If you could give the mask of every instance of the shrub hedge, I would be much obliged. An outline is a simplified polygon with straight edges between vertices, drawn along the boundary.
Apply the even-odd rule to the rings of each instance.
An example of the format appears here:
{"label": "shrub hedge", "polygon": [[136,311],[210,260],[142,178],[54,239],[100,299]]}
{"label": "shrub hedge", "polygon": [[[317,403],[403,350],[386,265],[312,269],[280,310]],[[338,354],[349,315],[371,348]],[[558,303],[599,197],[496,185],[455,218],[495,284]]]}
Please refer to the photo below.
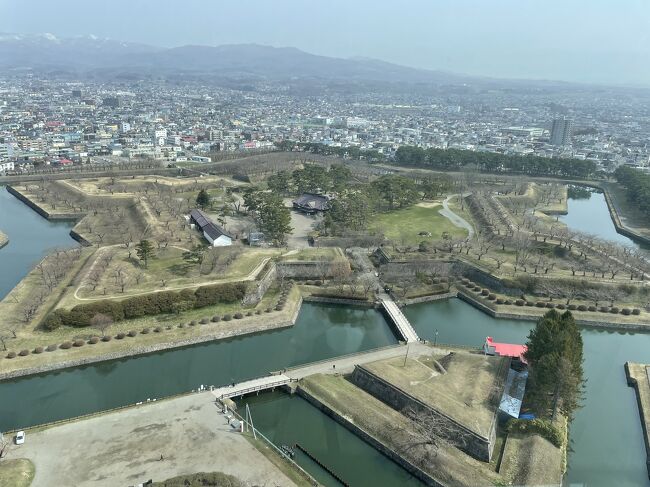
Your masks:
{"label": "shrub hedge", "polygon": [[16,352],[12,351],[11,351],[7,353],[6,358],[11,359],[15,358],[17,356]]}
{"label": "shrub hedge", "polygon": [[562,444],[562,435],[560,431],[547,420],[537,419],[530,420],[510,419],[506,425],[506,430],[509,432],[518,432],[528,434],[538,434],[549,441],[555,446],[559,448]]}
{"label": "shrub hedge", "polygon": [[20,351],[18,355],[22,356],[26,356],[30,354],[30,351],[26,349],[24,349]]}
{"label": "shrub hedge", "polygon": [[43,353],[44,349],[42,346],[39,346],[35,348],[32,353],[36,354],[40,354]]}
{"label": "shrub hedge", "polygon": [[199,287],[195,290],[183,290],[179,292],[167,291],[140,296],[134,296],[120,301],[110,300],[102,300],[87,304],[80,304],[69,310],[58,309],[48,314],[41,324],[46,330],[53,330],[63,325],[77,327],[85,327],[90,326],[91,319],[99,313],[109,316],[116,322],[129,319],[166,313],[176,312],[180,309],[196,309],[220,303],[232,303],[240,301],[244,298],[247,288],[246,283],[229,283]]}

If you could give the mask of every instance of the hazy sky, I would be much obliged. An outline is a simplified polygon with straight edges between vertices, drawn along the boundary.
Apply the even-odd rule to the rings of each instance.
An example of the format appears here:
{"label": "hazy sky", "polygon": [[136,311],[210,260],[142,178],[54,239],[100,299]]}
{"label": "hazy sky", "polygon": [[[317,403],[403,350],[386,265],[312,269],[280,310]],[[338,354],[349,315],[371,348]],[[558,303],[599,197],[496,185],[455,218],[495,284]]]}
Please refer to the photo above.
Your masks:
{"label": "hazy sky", "polygon": [[313,0],[0,0],[0,31],[26,33],[49,32],[61,37],[87,34],[170,47],[188,44],[216,45],[238,43],[256,43],[277,46],[294,46],[313,53],[341,57],[365,56],[417,67],[497,77],[551,79],[605,83],[650,85],[650,0]]}

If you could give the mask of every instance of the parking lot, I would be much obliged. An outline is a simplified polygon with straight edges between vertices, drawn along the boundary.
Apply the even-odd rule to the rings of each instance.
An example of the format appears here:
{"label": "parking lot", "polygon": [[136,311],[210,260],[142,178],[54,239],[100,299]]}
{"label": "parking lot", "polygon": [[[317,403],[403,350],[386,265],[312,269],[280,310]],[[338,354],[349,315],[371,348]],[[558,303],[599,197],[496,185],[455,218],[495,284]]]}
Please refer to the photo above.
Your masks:
{"label": "parking lot", "polygon": [[295,485],[248,441],[230,426],[215,404],[213,394],[206,392],[132,408],[50,428],[34,433],[28,433],[24,444],[12,451],[13,458],[24,457],[34,462],[36,473],[32,487],[68,486],[128,486],[151,479],[158,481],[184,474],[219,471],[235,476],[251,485],[274,486]]}

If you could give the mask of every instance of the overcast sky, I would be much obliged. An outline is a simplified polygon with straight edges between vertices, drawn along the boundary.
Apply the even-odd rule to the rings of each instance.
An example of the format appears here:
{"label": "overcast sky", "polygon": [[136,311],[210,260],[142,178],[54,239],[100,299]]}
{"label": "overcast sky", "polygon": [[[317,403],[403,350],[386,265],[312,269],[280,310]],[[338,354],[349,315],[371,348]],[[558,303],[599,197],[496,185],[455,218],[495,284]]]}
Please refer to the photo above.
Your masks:
{"label": "overcast sky", "polygon": [[239,0],[0,0],[0,32],[37,33],[49,32],[61,37],[89,34],[168,47],[190,44],[212,45],[246,43],[296,47],[312,53],[340,57],[365,56],[417,67],[496,77],[550,79],[604,83],[650,85],[650,0]]}

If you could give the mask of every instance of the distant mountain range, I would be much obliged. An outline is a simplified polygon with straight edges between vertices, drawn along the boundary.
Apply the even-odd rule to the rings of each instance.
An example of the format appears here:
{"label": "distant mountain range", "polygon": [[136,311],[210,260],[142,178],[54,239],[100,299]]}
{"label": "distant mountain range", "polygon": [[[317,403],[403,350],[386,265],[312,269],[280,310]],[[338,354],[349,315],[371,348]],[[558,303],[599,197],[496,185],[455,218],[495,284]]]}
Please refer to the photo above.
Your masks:
{"label": "distant mountain range", "polygon": [[191,45],[172,48],[163,48],[90,36],[67,38],[58,38],[51,34],[0,34],[0,69],[8,70],[67,71],[79,73],[98,72],[124,72],[146,74],[177,74],[212,75],[227,78],[253,78],[274,80],[291,79],[310,79],[333,80],[451,84],[463,83],[471,78],[444,72],[411,68],[377,60],[363,58],[343,59],[311,54],[292,47],[278,48],[253,44],[225,45],[215,47]]}

